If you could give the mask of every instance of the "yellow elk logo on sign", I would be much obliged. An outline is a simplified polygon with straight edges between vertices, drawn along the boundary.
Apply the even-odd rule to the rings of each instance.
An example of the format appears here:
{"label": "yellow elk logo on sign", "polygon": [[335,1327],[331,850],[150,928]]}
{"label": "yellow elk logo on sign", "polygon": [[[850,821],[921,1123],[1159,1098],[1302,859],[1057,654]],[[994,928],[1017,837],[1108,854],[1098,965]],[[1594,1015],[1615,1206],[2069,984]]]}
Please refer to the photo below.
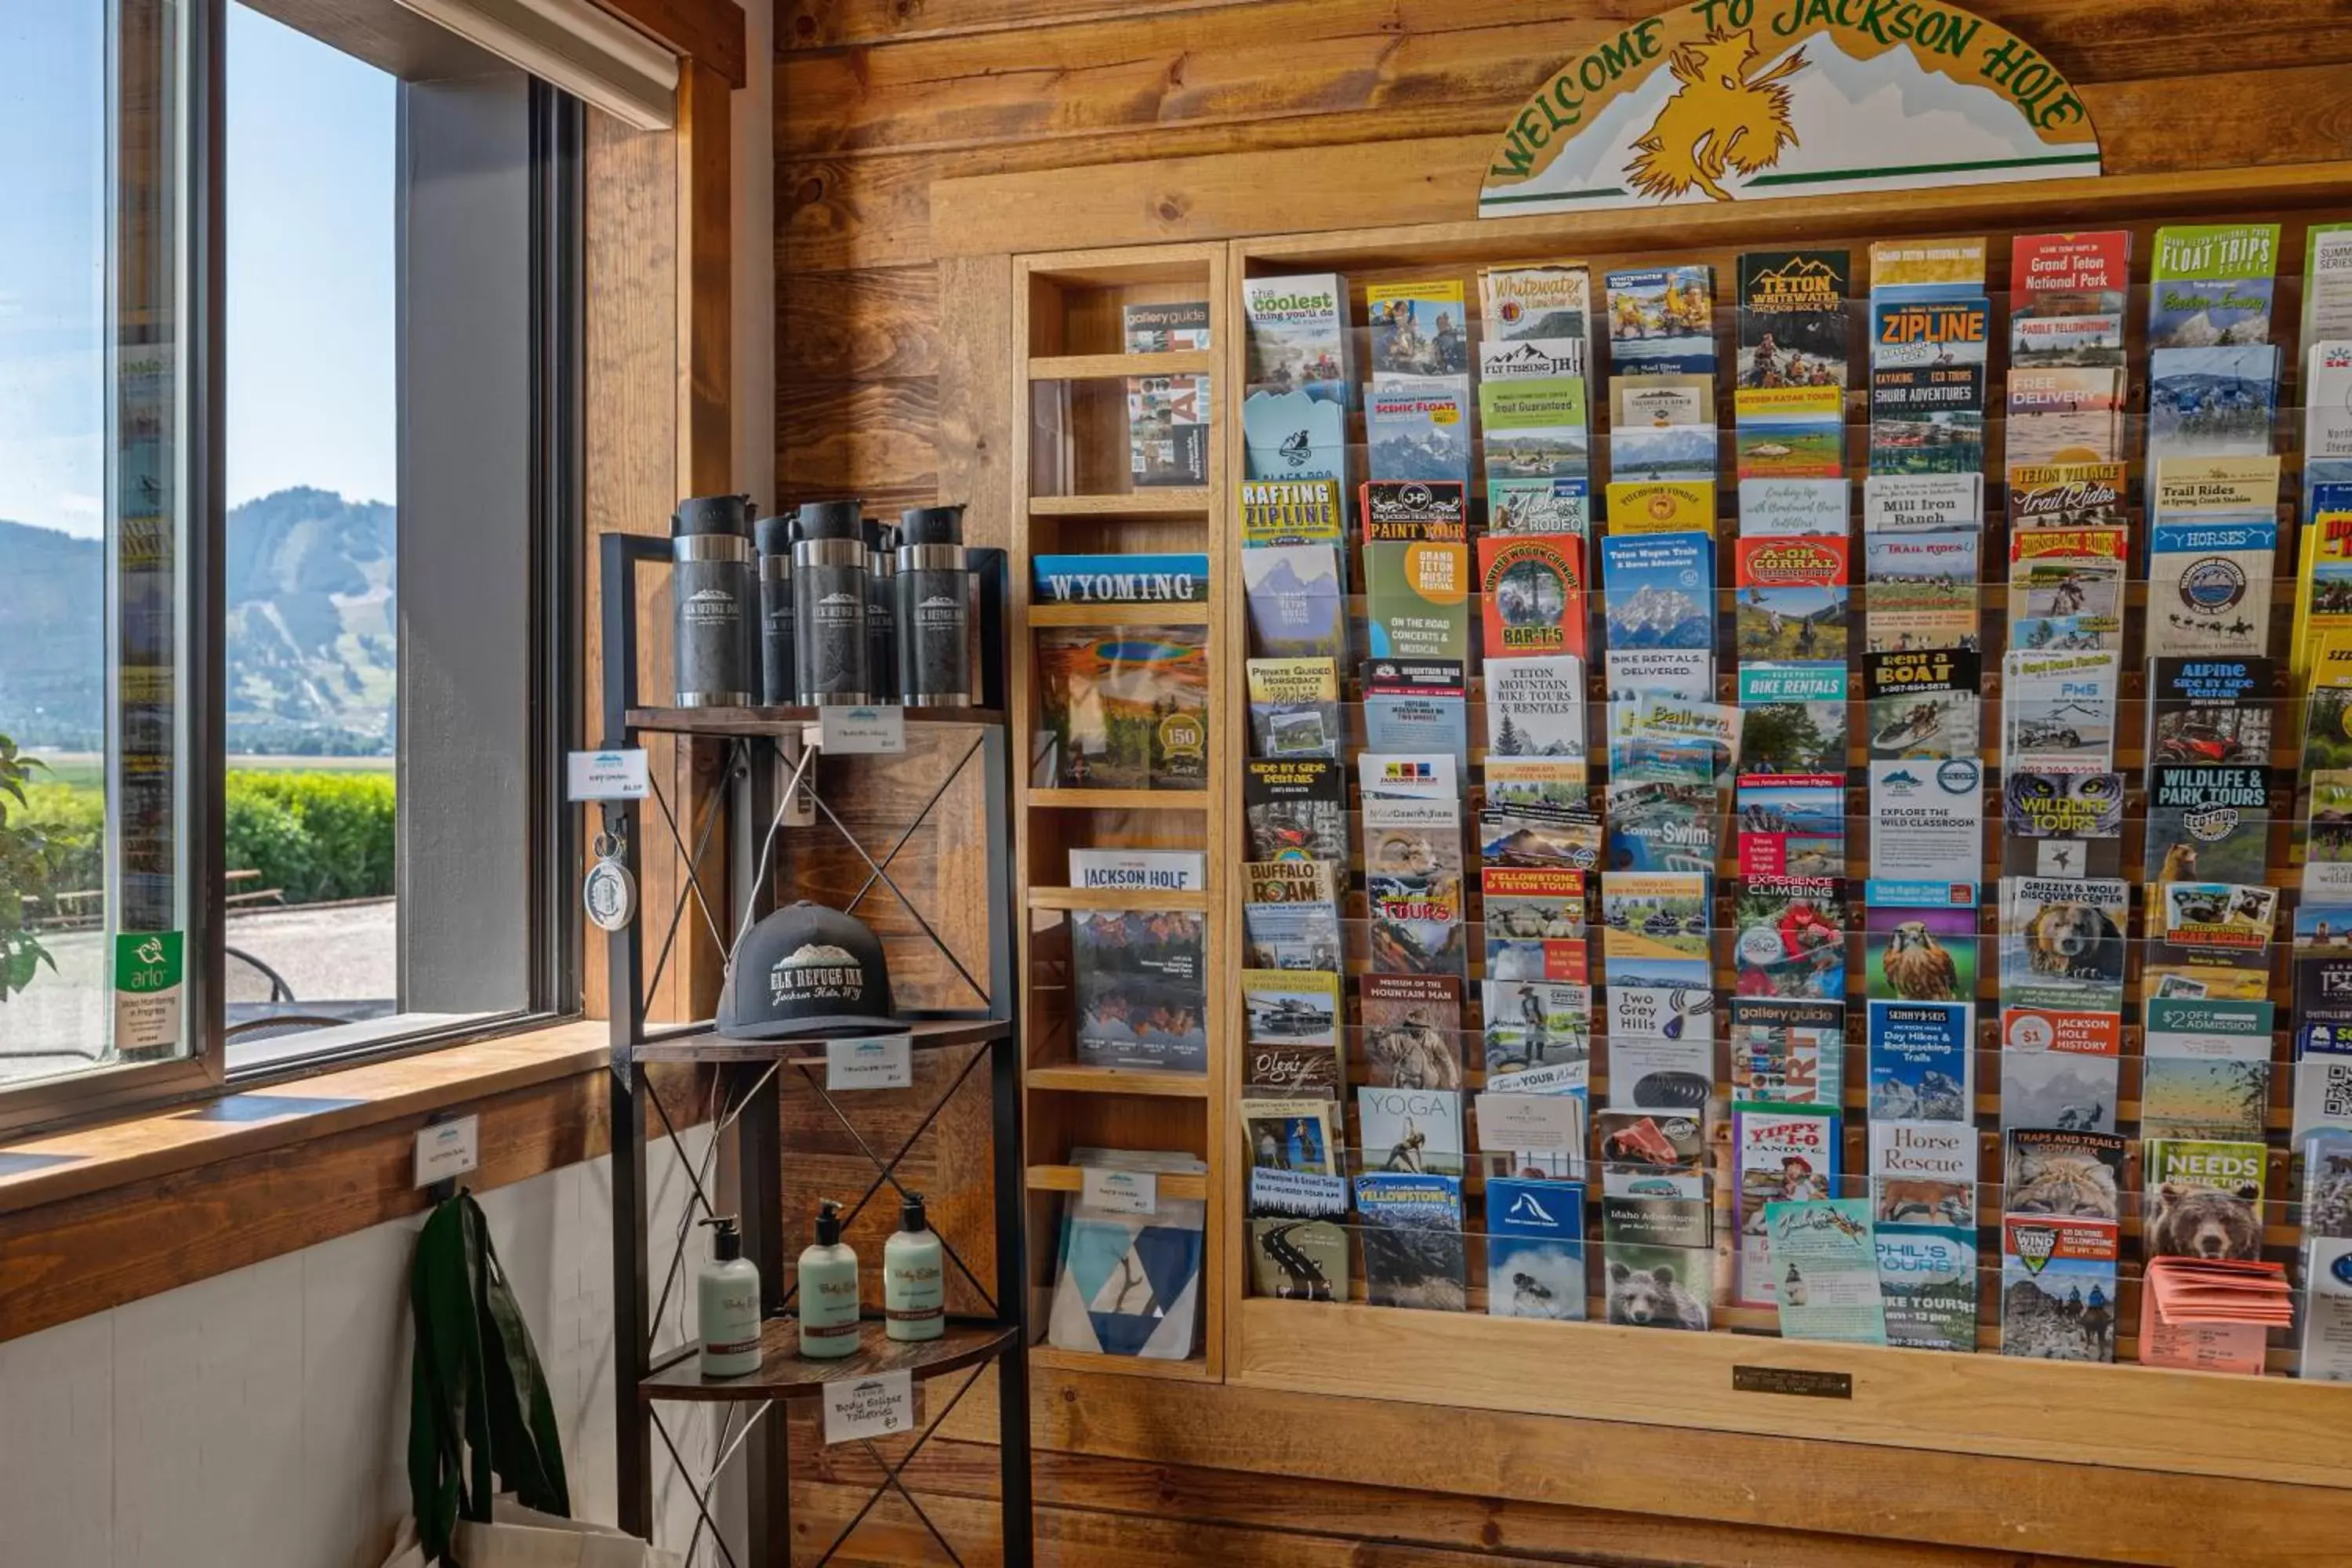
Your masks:
{"label": "yellow elk logo on sign", "polygon": [[1784,148],[1799,143],[1790,121],[1790,94],[1780,82],[1806,67],[1805,52],[1800,49],[1764,74],[1750,79],[1747,74],[1758,58],[1752,29],[1717,34],[1675,50],[1669,68],[1682,84],[1662,107],[1648,133],[1633,143],[1639,155],[1625,169],[1633,189],[1658,201],[1678,197],[1695,187],[1717,202],[1734,199],[1719,182],[1730,172],[1747,177],[1775,164]]}

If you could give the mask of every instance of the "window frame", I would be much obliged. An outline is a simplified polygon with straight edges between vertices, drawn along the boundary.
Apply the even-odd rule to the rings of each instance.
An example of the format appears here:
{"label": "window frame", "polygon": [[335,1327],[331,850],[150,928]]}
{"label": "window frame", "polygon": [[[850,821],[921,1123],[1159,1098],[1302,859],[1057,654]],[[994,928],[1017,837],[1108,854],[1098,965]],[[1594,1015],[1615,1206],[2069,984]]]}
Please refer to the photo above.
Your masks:
{"label": "window frame", "polygon": [[[528,81],[528,489],[526,700],[531,722],[520,737],[528,799],[525,857],[525,1005],[442,1026],[351,1038],[324,1049],[285,1036],[232,1063],[226,1030],[226,0],[183,0],[184,102],[177,128],[186,150],[178,305],[182,410],[184,661],[179,672],[185,712],[184,877],[188,879],[184,1003],[191,1049],[168,1059],[64,1072],[0,1089],[0,1139],[73,1121],[161,1107],[546,1026],[581,1012],[581,922],[569,879],[579,851],[579,816],[562,801],[563,758],[580,735],[583,498],[584,109],[579,100],[535,79]],[[121,191],[107,191],[107,212],[121,214]]]}

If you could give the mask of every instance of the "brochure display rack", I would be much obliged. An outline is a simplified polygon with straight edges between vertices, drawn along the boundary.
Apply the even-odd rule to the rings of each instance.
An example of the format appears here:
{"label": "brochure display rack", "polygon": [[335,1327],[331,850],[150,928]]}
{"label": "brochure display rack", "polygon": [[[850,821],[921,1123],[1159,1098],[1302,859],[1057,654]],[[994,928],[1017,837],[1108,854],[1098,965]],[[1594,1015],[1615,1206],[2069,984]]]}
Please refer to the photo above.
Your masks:
{"label": "brochure display rack", "polygon": [[[980,687],[973,708],[906,709],[904,749],[883,755],[827,755],[816,709],[638,706],[637,568],[668,562],[668,542],[607,533],[603,539],[604,742],[621,749],[655,731],[698,738],[725,750],[712,789],[725,801],[726,843],[687,845],[677,824],[699,820],[660,795],[603,805],[600,846],[634,875],[645,833],[674,837],[685,882],[673,908],[644,908],[609,940],[611,1015],[616,1420],[622,1526],[647,1532],[656,1452],[674,1464],[711,1534],[717,1473],[740,1460],[748,1474],[749,1562],[782,1562],[793,1553],[786,1415],[806,1417],[903,1373],[913,1384],[912,1444],[862,1441],[885,1479],[837,1540],[813,1543],[824,1562],[852,1547],[858,1523],[887,1493],[898,1497],[952,1562],[964,1560],[896,1477],[984,1373],[993,1370],[997,1399],[1003,1561],[1031,1562],[1025,1296],[1022,1289],[1022,1123],[1011,928],[1014,881],[1008,854],[1010,760],[1003,721],[1005,563],[1002,552],[975,550]],[[884,1334],[876,1244],[868,1254],[860,1351],[824,1362],[801,1356],[790,1262],[807,1240],[810,1215],[784,1212],[802,1157],[784,1145],[782,1078],[800,1074],[826,1120],[866,1161],[837,1197],[850,1225],[898,1212],[905,1163],[968,1080],[990,1091],[993,1240],[932,1208],[946,1261],[949,1326],[939,1339],[904,1343]],[[883,939],[909,1065],[898,1084],[869,1091],[834,1078],[824,1040],[740,1041],[720,1037],[710,1023],[647,1026],[648,950],[656,976],[686,922],[708,921],[720,947],[777,906],[780,888],[855,913]],[[743,1247],[761,1277],[761,1365],[740,1378],[702,1375],[697,1342],[658,1345],[647,1330],[691,1281],[702,1232],[647,1234],[646,1143],[706,1118],[735,1151]],[[666,1104],[646,1076],[653,1061],[703,1065],[708,1106]],[[679,1145],[696,1219],[721,1213],[715,1159],[698,1160]],[[692,1451],[678,1432],[679,1405],[722,1404],[711,1455]],[[946,919],[917,887],[947,889],[972,932]]]}
{"label": "brochure display rack", "polygon": [[[1210,1358],[1202,1371],[1274,1389],[2344,1485],[2352,1479],[2318,1435],[2342,1420],[2346,1396],[2312,1366],[2311,1245],[2335,1222],[2318,1218],[2305,1157],[2311,1152],[2295,1096],[2311,1040],[2298,1039],[2289,990],[2312,933],[2295,942],[2295,910],[2315,903],[2304,864],[2315,821],[2305,740],[2309,677],[2294,671],[2298,543],[2313,521],[2305,447],[2313,374],[2300,329],[2306,229],[2352,215],[2352,190],[2287,178],[2200,195],[2189,211],[2148,181],[1956,193],[1946,203],[1908,195],[1721,205],[1328,233],[1116,253],[1129,277],[1210,281],[1218,388],[1212,449],[1223,460],[1181,535],[1088,533],[1089,548],[1157,550],[1196,540],[1213,564],[1207,845],[1211,1077],[1198,1152],[1212,1164],[1207,1204]],[[1579,550],[1563,574],[1580,597],[1564,648],[1508,643],[1507,658],[1576,655],[1578,804],[1590,804],[1604,847],[1584,863],[1572,910],[1544,908],[1561,890],[1480,876],[1488,845],[1480,811],[1535,800],[1567,775],[1526,766],[1547,752],[1514,744],[1541,710],[1497,700],[1495,637],[1530,618],[1504,602],[1535,577],[1485,574],[1499,478],[1566,473],[1548,427],[1570,418],[1498,417],[1479,354],[1503,337],[1503,322],[1481,300],[1481,271],[1580,268],[1590,278],[1576,460],[1588,479]],[[1643,701],[1610,680],[1606,654],[1640,644],[1633,577],[1610,583],[1604,544],[1645,534],[1707,541],[1689,597],[1710,655],[1701,687],[1657,724],[1732,725],[1773,704],[1837,710],[1821,801],[1738,796],[1736,737],[1729,730],[1685,737],[1720,745],[1706,805],[1690,813],[1703,841],[1671,862],[1693,885],[1612,889],[1604,878],[1657,868],[1611,833],[1611,787],[1643,782],[1618,771],[1621,712]],[[1444,855],[1422,856],[1367,837],[1416,822],[1414,780],[1364,772],[1362,756],[1430,755],[1448,742],[1374,743],[1375,727],[1412,718],[1366,686],[1382,588],[1365,549],[1368,479],[1459,474],[1467,579],[1453,584],[1468,631],[1454,721],[1461,724],[1448,896],[1421,897],[1445,879]],[[2128,235],[2128,275],[2114,284],[2121,395],[2090,413],[2111,426],[2105,450],[2080,453],[2071,437],[2049,451],[2011,329],[2041,308],[2010,268],[2013,244],[2041,234],[2094,228]],[[2277,350],[2268,402],[2248,414],[2233,395],[2185,395],[2174,359],[2150,374],[2150,330],[2188,334],[2149,281],[2161,229],[2276,224],[2273,293],[2263,342]],[[1981,301],[1970,464],[1943,463],[1952,433],[1881,402],[1896,360],[1874,358],[1873,245],[1949,237],[1983,240],[1983,272],[1959,291]],[[1345,516],[1334,689],[1286,689],[1265,667],[1298,652],[1269,645],[1252,587],[1265,595],[1244,485],[1277,472],[1261,453],[1329,461]],[[2212,1159],[2249,1162],[2231,1256],[2276,1264],[2279,1327],[2253,1331],[2250,1369],[2263,1375],[2218,1378],[2177,1370],[2212,1341],[2153,1315],[2149,1258],[2178,1232],[2169,1193],[2200,1185]],[[1612,386],[1610,274],[1709,268],[1715,291],[1698,333],[1714,363],[1689,413],[1659,423],[1705,426],[1703,500],[1674,482],[1693,475],[1659,473],[1671,441],[1629,439],[1631,405]],[[1793,434],[1741,428],[1750,406],[1734,390],[1762,341],[1743,331],[1742,257],[1843,252],[1825,310],[1843,323],[1843,385],[1827,423]],[[1942,1226],[1966,1238],[1968,1297],[1941,1352],[1886,1334],[1886,1296],[1870,1233],[1898,1156],[1873,1152],[1898,1123],[1949,1118]],[[2256,684],[2222,704],[2241,718],[2190,713],[2161,629],[2183,587],[2174,563],[2148,549],[2154,529],[2252,521],[2266,523],[2267,561],[2231,563],[2250,590],[2230,606],[2259,643]],[[2068,1013],[2033,983],[2049,973],[2030,946],[2081,890],[2025,885],[2101,876],[2122,890],[2117,908],[2096,907],[2114,967],[2112,1024],[2088,1095],[2022,1057],[2047,1051],[2029,1015]],[[2235,967],[2273,1010],[2247,1080],[2262,1078],[2242,1136],[2160,1107],[2181,1075],[2179,1011],[2150,1003],[2230,999],[2235,992],[2197,989],[2204,932],[2240,948]],[[1922,925],[1953,961],[1958,1098],[1948,1107],[1898,1065],[1906,1037],[1873,1007],[1901,923],[1864,895],[1873,880],[1968,885]],[[1338,383],[1333,427],[1300,421],[1297,432],[1253,424],[1243,394],[1266,385],[1248,321],[1278,279],[1333,279],[1343,351],[1307,379]],[[1850,1323],[1813,1339],[1760,1275],[1766,1204],[1816,1203],[1855,1221],[1876,1328]],[[1280,753],[1282,734],[1309,737],[1294,755],[1318,753],[1328,735],[1347,848],[1327,891],[1264,866],[1313,859],[1252,842],[1247,764]],[[2260,873],[2191,881],[2183,864],[2143,864],[2155,842],[2178,841],[2180,802],[2154,799],[2163,769],[2247,765],[2263,776],[2268,820],[2256,834]],[[1873,581],[1872,477],[1959,471],[1982,475],[1981,501],[1958,526],[1974,534],[1965,577],[1885,566]],[[2045,523],[2104,527],[2107,517],[2020,515],[2015,467],[2112,460],[2121,492],[2101,502],[2120,531],[2120,552],[2106,565],[2035,574]],[[2037,818],[2021,804],[2004,826],[2011,778],[2120,775],[2119,810],[2112,811],[2114,870],[2072,868],[2023,843]],[[1740,478],[1767,473],[1838,479],[1818,583],[1804,563],[1744,542],[1775,530],[1743,523]],[[1160,526],[1174,502],[1035,479],[1036,431],[1019,498],[1026,505],[1029,557],[1052,552],[1081,529]],[[2194,443],[2236,419],[2251,430],[2249,455],[2279,459],[2273,489],[2243,519],[2193,517],[2179,457],[2230,460]],[[1515,1193],[1576,1180],[1573,1272],[1564,1279],[1496,1266],[1529,1244],[1496,1218],[1492,1183],[1507,1178]],[[1710,1042],[1703,1081],[1685,1106],[1691,1137],[1613,1082],[1612,1053],[1686,1031]],[[1947,832],[1902,817],[1888,805],[1902,770],[1874,763],[1935,758],[1971,763],[1981,790],[1971,819]],[[1338,1081],[1319,1114],[1286,1119],[1267,1100],[1297,1102],[1296,1085],[1256,1081],[1254,1047],[1277,1043],[1299,1020],[1337,1058]],[[2064,672],[2010,657],[2111,651],[2113,679],[2099,736],[2070,743],[2106,751],[2097,767],[2075,766],[2062,710],[2073,698],[2045,684]],[[1087,257],[1016,258],[1016,314],[1033,355],[1059,346],[1037,323],[1079,293],[1110,286]],[[1616,1254],[1611,1223],[1637,1217],[1605,1191],[1612,1168],[1687,1207],[1695,1232],[1644,1237],[1654,1249],[1687,1249],[1686,1268]],[[1944,648],[1970,657],[1971,741],[1945,747],[1881,731],[1932,724],[1948,676],[1876,656]],[[1491,964],[1569,961],[1572,941],[1583,968],[1538,977],[1586,989],[1587,1015],[1574,1023],[1539,1010],[1532,1019],[1496,1015],[1493,982],[1529,973]],[[1039,978],[1036,912],[1081,898],[1066,888],[1067,838],[1044,838],[1033,784],[1019,859],[1033,910],[1024,974]],[[2069,1176],[2096,1190],[2105,1263],[2054,1294],[2038,1266],[2064,1278],[2081,1239],[2047,1226],[2051,1185]],[[1584,1064],[1573,1148],[1497,1079],[1573,1055]],[[1337,964],[1251,929],[1257,904],[1327,900],[1336,928]],[[1159,1107],[1070,1128],[1066,1142],[1191,1148]],[[2244,891],[2258,943],[2224,935],[2188,889],[2208,882]],[[1800,663],[1840,666],[1834,691],[1770,693],[1742,675]],[[1284,1210],[1291,1172],[1330,1172],[1344,1205],[1337,1210]],[[1773,1136],[1810,1139],[1814,1157],[1787,1152],[1772,1173],[1801,1185],[1742,1190]],[[1264,1239],[1269,1217],[1295,1243],[1307,1213],[1329,1222],[1317,1256],[1283,1256]],[[1697,977],[1645,986],[1642,942],[1696,961]],[[1054,1084],[1056,1058],[1030,1045],[1033,1187],[1038,1184],[1039,1089]],[[1453,981],[1431,994],[1457,1010],[1414,1019],[1411,987],[1387,984],[1417,973]],[[1903,616],[1941,612],[1971,622],[1965,637],[1913,637]],[[1752,1002],[1834,999],[1821,1019],[1763,1016]],[[1645,1026],[1626,1006],[1685,992],[1683,1011]],[[1332,1016],[1322,1016],[1323,982],[1267,980],[1265,970],[1337,973]],[[1413,459],[1385,441],[1406,440],[1459,470],[1403,469]],[[2262,758],[2238,758],[2232,726],[2269,731]],[[1829,991],[1788,984],[1784,959],[1813,964]],[[1402,402],[1383,378],[1402,374],[1459,386],[1412,388]],[[1774,1284],[1815,1255],[1788,1241]],[[1825,1114],[1803,1130],[1769,1107],[1820,1108]],[[1771,503],[1802,510],[1821,499],[1784,486]],[[1795,765],[1787,757],[1756,758],[1751,775],[1775,777]],[[1916,673],[1920,680],[1907,711],[1883,700]],[[1826,1288],[1850,1284],[1828,1247],[1819,1275]],[[2065,1407],[2095,1417],[2051,1430],[2047,1412]],[[1495,1291],[1521,1289],[1534,1310],[1498,1306]],[[1798,945],[1766,954],[1761,924]],[[1765,350],[1784,372],[1792,331]],[[1524,1027],[1553,1047],[1530,1064]],[[1652,520],[1631,527],[1622,507],[1655,506]],[[1969,865],[1914,869],[1949,858],[1957,839]],[[2077,594],[2109,593],[2105,610],[2075,604]],[[1481,1122],[1526,1143],[1491,1146]],[[1409,1102],[1417,1095],[1452,1096],[1451,1108]],[[1648,337],[1671,336],[1672,322],[1650,321]]]}

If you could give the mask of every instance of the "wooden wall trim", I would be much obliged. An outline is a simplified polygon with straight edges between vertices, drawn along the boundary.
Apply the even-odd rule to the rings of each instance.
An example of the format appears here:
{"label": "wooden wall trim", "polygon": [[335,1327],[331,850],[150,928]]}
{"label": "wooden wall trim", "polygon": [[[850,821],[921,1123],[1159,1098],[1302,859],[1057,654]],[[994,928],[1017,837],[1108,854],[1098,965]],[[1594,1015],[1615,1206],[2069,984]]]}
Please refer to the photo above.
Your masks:
{"label": "wooden wall trim", "polygon": [[[0,1215],[0,1342],[16,1338],[427,1210],[427,1194],[412,1185],[415,1133],[437,1110],[480,1117],[480,1168],[464,1184],[481,1192],[599,1157],[609,1151],[609,1074],[601,1026],[576,1026],[478,1047],[461,1047],[225,1099],[208,1106],[72,1134],[11,1151],[29,1154],[79,1140],[95,1145],[150,1136],[178,1140],[193,1123],[214,1133],[201,1146],[175,1141],[154,1152],[36,1171],[11,1183],[43,1197]],[[653,1081],[676,1121],[706,1121],[707,1079],[689,1067],[660,1070]],[[273,1122],[245,1121],[274,1101],[299,1108]],[[113,1178],[92,1185],[86,1173],[103,1171]],[[421,1080],[403,1092],[402,1077]]]}
{"label": "wooden wall trim", "polygon": [[[2045,1556],[2178,1568],[2248,1561],[2252,1531],[2260,1533],[2260,1562],[2338,1563],[2352,1520],[2352,1490],[1976,1455],[1924,1453],[1863,1444],[1450,1407],[1032,1368],[1034,1446],[1039,1450],[1243,1473],[1277,1498],[1287,1478],[1589,1510],[2011,1552],[2020,1564]],[[984,1384],[961,1402],[941,1437],[983,1444],[994,1436],[993,1388]],[[1682,1562],[1664,1548],[1644,1558],[1594,1555],[1585,1561]]]}
{"label": "wooden wall trim", "polygon": [[1402,246],[1412,225],[1436,226],[1428,237],[1457,255],[1465,237],[1503,245],[1550,238],[1591,249],[1693,247],[1754,233],[1763,221],[1786,240],[1801,240],[1809,224],[1831,221],[1892,233],[1952,230],[1997,220],[2014,226],[2038,218],[2087,222],[2113,213],[2322,200],[2352,195],[2352,163],[2326,162],[2277,167],[2016,183],[1937,193],[1931,203],[1906,192],[1602,211],[1571,216],[1477,220],[1475,199],[1495,138],[1475,136],[1373,142],[943,179],[930,186],[931,240],[941,255],[1028,251],[1264,235],[1298,235],[1300,248],[1312,247],[1319,231],[1349,229],[1351,244],[1367,237],[1361,220],[1377,216]]}
{"label": "wooden wall trim", "polygon": [[709,67],[731,88],[743,88],[748,80],[746,34],[742,9],[732,0],[594,0],[601,9],[627,23],[681,57],[681,65],[691,62]]}

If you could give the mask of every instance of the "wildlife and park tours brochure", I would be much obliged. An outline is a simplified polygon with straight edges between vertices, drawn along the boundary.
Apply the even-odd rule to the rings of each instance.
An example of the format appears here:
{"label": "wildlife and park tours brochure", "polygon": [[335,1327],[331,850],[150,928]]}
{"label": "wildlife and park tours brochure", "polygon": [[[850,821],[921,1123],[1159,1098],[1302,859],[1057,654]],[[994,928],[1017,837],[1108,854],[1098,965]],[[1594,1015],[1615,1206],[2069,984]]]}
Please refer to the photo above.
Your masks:
{"label": "wildlife and park tours brochure", "polygon": [[2148,772],[2145,874],[2151,885],[2193,880],[2258,884],[2265,879],[2271,805],[2268,769],[2253,765],[2160,766]]}
{"label": "wildlife and park tours brochure", "polygon": [[1471,581],[1464,487],[1448,483],[1384,481],[1362,486],[1360,510],[1364,537],[1368,652],[1374,658],[1468,658]]}
{"label": "wildlife and park tours brochure", "polygon": [[1827,1200],[1837,1185],[1840,1113],[1835,1108],[1734,1102],[1733,1147],[1735,1167],[1734,1223],[1738,1247],[1733,1300],[1743,1306],[1775,1306],[1777,1279],[1766,1213],[1768,1204]]}
{"label": "wildlife and park tours brochure", "polygon": [[1464,975],[1466,972],[1460,807],[1451,755],[1408,755],[1365,752],[1359,757],[1365,841],[1365,864],[1372,967],[1379,973]]}

